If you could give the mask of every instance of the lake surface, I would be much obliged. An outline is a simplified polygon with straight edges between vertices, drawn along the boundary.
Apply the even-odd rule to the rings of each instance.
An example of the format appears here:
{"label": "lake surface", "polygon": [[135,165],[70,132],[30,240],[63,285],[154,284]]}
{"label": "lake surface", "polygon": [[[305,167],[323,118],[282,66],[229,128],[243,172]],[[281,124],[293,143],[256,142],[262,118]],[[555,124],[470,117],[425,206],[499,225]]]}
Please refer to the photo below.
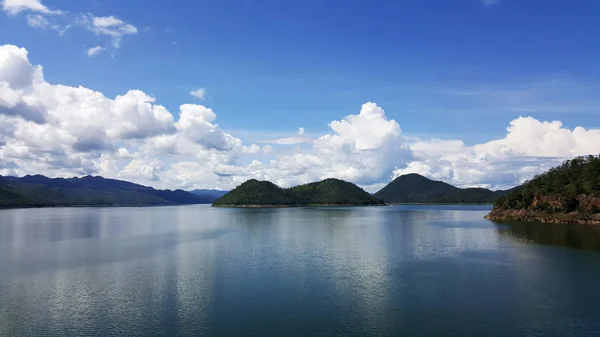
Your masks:
{"label": "lake surface", "polygon": [[569,335],[592,336],[600,334],[600,229],[595,227],[537,224],[496,224],[482,218],[491,209],[486,206],[407,206],[348,208],[218,209],[202,206],[140,208],[68,208],[0,210],[0,336],[83,335],[123,335],[134,336],[167,335],[337,335],[538,336]]}

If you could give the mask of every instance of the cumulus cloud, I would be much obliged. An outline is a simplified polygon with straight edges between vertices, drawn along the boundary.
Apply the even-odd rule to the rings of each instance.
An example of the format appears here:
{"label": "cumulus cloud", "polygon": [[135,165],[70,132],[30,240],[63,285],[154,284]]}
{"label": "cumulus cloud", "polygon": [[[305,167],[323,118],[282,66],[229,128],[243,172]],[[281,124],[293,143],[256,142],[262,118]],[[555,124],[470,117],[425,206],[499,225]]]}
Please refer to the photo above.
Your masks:
{"label": "cumulus cloud", "polygon": [[41,0],[3,0],[2,5],[3,10],[11,15],[15,15],[21,12],[27,12],[25,11],[36,12],[46,14],[61,14],[65,12],[58,10],[51,10],[46,6],[42,4]]}
{"label": "cumulus cloud", "polygon": [[190,95],[198,99],[203,100],[205,99],[206,95],[206,89],[204,88],[198,88],[200,89],[192,90],[190,93]]}
{"label": "cumulus cloud", "polygon": [[394,176],[409,173],[417,173],[463,186],[479,186],[495,188],[511,187],[528,179],[569,158],[582,155],[600,154],[600,130],[588,130],[582,127],[577,127],[572,130],[565,128],[560,121],[543,122],[530,117],[520,117],[511,121],[504,138],[485,143],[467,146],[461,140],[417,140],[409,145],[414,159],[408,163],[406,167],[395,170]]}
{"label": "cumulus cloud", "polygon": [[[239,155],[258,153],[262,149],[255,145],[243,145],[241,140],[222,131],[214,122],[216,116],[212,110],[200,105],[183,104],[178,122],[166,108],[156,103],[156,99],[139,90],[131,90],[114,98],[108,98],[101,93],[87,88],[51,84],[45,81],[41,67],[29,63],[27,50],[10,45],[0,46],[0,117],[2,124],[0,128],[0,159],[11,166],[4,165],[0,174],[15,174],[40,173],[55,176],[95,173],[116,177],[135,177],[134,172],[139,171],[138,180],[158,181],[158,174],[164,166],[157,164],[158,156],[168,153],[192,156],[230,163]],[[220,153],[214,156],[211,152]]]}
{"label": "cumulus cloud", "polygon": [[511,187],[573,156],[600,153],[600,129],[566,128],[558,121],[542,121],[529,117],[519,117],[509,123],[504,137],[479,144],[467,145],[462,140],[417,139],[404,136],[401,125],[375,103],[367,102],[355,113],[329,123],[330,131],[318,137],[312,137],[301,127],[295,135],[268,142],[275,144],[302,144],[302,146],[261,146],[244,143],[241,139],[222,130],[217,123],[217,114],[211,108],[197,104],[182,104],[174,114],[158,103],[157,99],[139,90],[130,90],[113,98],[92,89],[48,83],[45,79],[42,67],[30,63],[26,49],[10,45],[0,46],[0,175],[44,174],[51,176],[67,176],[93,174],[129,180],[162,188],[231,188],[250,178],[270,180],[284,187],[332,177],[348,180],[374,191],[399,174],[418,173],[460,186]]}
{"label": "cumulus cloud", "polygon": [[94,57],[98,55],[102,52],[106,50],[105,48],[100,46],[96,46],[88,49],[87,52],[88,57]]}

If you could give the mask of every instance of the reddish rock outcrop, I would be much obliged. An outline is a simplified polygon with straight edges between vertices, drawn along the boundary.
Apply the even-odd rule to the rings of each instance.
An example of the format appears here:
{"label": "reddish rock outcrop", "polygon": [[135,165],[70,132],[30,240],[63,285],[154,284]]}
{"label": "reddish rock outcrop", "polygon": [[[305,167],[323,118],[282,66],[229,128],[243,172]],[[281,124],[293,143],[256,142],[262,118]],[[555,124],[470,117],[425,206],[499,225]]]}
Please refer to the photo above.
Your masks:
{"label": "reddish rock outcrop", "polygon": [[531,221],[547,223],[574,223],[600,225],[600,196],[583,194],[575,197],[577,211],[568,213],[560,211],[568,208],[566,203],[574,201],[572,200],[554,196],[535,196],[530,206],[526,209],[512,209],[503,207],[503,205],[496,205],[492,210],[485,218],[490,220],[499,221]]}

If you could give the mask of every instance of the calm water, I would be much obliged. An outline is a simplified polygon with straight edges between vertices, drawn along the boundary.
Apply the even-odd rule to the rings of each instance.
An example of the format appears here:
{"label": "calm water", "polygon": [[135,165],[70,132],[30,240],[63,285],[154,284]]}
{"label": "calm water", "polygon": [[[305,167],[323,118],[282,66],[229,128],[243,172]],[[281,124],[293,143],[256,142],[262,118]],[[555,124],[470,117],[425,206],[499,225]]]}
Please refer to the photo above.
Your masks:
{"label": "calm water", "polygon": [[215,209],[204,206],[148,208],[84,208],[0,210],[0,336],[25,335],[193,335],[379,335],[392,334],[466,336],[475,335],[504,336],[599,335],[600,329],[600,229],[595,227],[510,224],[498,225],[483,219],[489,207],[413,206],[361,208],[243,209]]}

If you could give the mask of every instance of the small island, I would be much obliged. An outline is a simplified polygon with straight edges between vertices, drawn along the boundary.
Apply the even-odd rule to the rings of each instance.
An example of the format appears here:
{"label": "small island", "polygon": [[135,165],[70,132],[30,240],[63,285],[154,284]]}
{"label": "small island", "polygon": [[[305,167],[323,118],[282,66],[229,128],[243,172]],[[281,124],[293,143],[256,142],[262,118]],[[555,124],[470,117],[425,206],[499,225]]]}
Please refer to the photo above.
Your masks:
{"label": "small island", "polygon": [[361,188],[353,184],[342,180],[329,178],[325,180],[297,186],[290,188],[282,188],[268,181],[259,181],[254,179],[248,180],[220,198],[213,203],[213,207],[289,207],[312,206],[369,206],[384,205],[384,201],[376,198]]}
{"label": "small island", "polygon": [[492,204],[507,191],[493,191],[483,188],[459,188],[444,182],[432,180],[418,174],[412,173],[410,174],[402,175],[398,177],[374,194],[374,197],[385,200],[387,204]]}
{"label": "small island", "polygon": [[515,189],[497,201],[486,219],[497,221],[531,221],[551,223],[561,223],[600,224],[600,156],[587,156],[565,161],[561,166],[552,169]]}

